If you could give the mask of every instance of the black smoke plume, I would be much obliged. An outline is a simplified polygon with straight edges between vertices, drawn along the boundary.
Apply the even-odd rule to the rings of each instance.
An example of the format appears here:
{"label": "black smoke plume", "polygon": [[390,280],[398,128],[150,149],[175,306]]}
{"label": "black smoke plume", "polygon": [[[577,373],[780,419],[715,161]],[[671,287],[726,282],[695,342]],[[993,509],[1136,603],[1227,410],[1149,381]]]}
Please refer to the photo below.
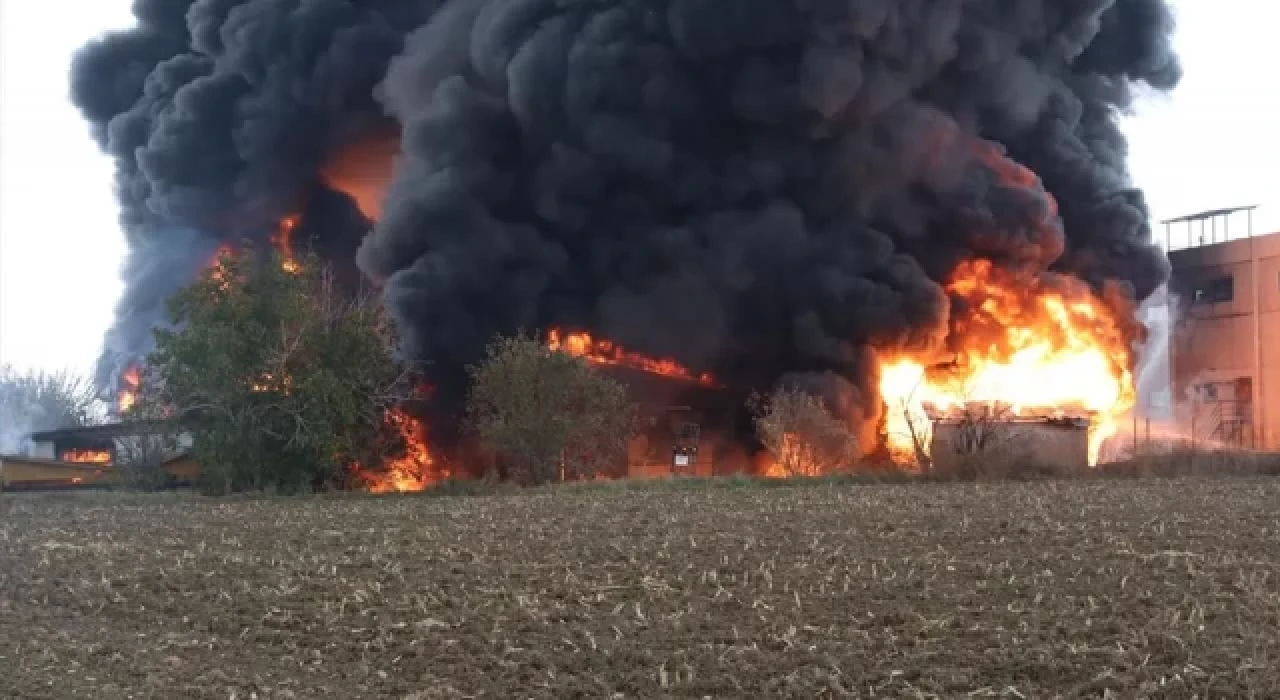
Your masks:
{"label": "black smoke plume", "polygon": [[[132,251],[125,297],[103,361],[107,375],[142,349],[159,300],[190,275],[190,265],[153,263],[164,258],[199,263],[212,245],[271,227],[327,189],[321,172],[337,154],[389,128],[399,129],[401,149],[377,224],[349,213],[304,225],[317,245],[337,252],[359,245],[358,266],[383,289],[411,357],[427,362],[444,402],[457,398],[463,372],[494,334],[555,326],[585,329],[647,354],[672,357],[741,391],[787,382],[820,383],[851,416],[870,423],[881,413],[874,386],[876,349],[942,349],[954,309],[939,284],[960,260],[980,257],[1022,272],[1068,274],[1136,301],[1148,297],[1169,274],[1164,256],[1150,242],[1147,206],[1128,176],[1118,119],[1143,89],[1172,90],[1181,74],[1169,42],[1174,21],[1165,0],[385,0],[138,0],[138,28],[93,43],[77,58],[73,93],[103,147],[117,158],[119,192]],[[1030,168],[1041,181],[1009,177],[1014,162]]]}
{"label": "black smoke plume", "polygon": [[[402,50],[404,35],[430,18],[433,4],[414,0],[350,2],[343,0],[135,0],[136,28],[92,41],[75,58],[71,77],[73,99],[91,124],[94,138],[116,160],[116,187],[130,253],[124,274],[127,288],[98,367],[98,383],[111,387],[121,372],[150,348],[150,328],[164,319],[164,300],[209,264],[220,244],[238,245],[247,238],[266,242],[282,218],[310,207],[312,197],[326,189],[318,172],[333,154],[364,137],[393,125],[373,95],[392,58]],[[316,242],[316,250],[354,250],[370,223],[365,219],[335,231],[336,222],[355,220],[350,211],[307,222],[299,238],[333,238]]]}

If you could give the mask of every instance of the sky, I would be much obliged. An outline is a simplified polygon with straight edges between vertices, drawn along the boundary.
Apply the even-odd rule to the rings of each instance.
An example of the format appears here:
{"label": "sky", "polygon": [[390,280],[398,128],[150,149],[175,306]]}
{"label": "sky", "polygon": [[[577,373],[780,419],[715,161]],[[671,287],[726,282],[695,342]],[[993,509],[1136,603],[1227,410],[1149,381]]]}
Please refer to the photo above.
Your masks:
{"label": "sky", "polygon": [[[112,190],[111,164],[91,140],[87,127],[69,101],[67,75],[73,51],[91,37],[131,24],[130,0],[0,0],[0,362],[23,368],[68,369],[88,373],[95,363],[120,290],[119,271],[125,251]],[[1274,27],[1280,19],[1280,5],[1260,0],[1174,0],[1179,19],[1177,45],[1185,67],[1185,80],[1172,96],[1155,95],[1143,100],[1124,122],[1131,148],[1131,168],[1135,183],[1145,190],[1156,221],[1210,209],[1247,204],[1261,205],[1254,222],[1256,232],[1280,231],[1280,82],[1267,67],[1274,64]]]}

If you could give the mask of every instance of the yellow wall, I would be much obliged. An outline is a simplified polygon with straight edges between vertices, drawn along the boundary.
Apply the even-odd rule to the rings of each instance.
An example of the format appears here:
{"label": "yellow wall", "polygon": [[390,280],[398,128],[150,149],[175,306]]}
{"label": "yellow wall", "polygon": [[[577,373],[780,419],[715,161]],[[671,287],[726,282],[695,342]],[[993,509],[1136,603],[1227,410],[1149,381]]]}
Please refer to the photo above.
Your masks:
{"label": "yellow wall", "polygon": [[17,457],[2,457],[0,461],[0,485],[4,486],[47,483],[76,483],[74,479],[80,479],[80,484],[97,484],[109,482],[113,475],[111,469],[78,464]]}
{"label": "yellow wall", "polygon": [[[112,466],[96,466],[25,457],[1,457],[0,462],[0,486],[7,487],[37,486],[42,484],[57,485],[100,485],[112,482],[117,476]],[[184,456],[166,463],[163,468],[170,477],[179,482],[190,482],[195,480],[200,472],[200,466],[191,456]]]}
{"label": "yellow wall", "polygon": [[163,468],[171,477],[180,482],[185,482],[194,481],[198,476],[200,472],[200,466],[193,457],[186,455],[170,461],[165,464]]}

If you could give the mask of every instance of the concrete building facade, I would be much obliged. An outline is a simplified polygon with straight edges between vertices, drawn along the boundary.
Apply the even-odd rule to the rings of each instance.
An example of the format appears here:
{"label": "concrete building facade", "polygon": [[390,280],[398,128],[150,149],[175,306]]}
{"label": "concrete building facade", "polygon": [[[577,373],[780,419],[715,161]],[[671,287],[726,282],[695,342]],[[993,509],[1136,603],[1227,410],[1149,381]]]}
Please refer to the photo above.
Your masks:
{"label": "concrete building facade", "polygon": [[1169,342],[1171,394],[1179,433],[1208,446],[1275,449],[1280,439],[1280,233],[1221,240],[1204,240],[1168,253],[1173,268],[1169,304],[1173,328]]}

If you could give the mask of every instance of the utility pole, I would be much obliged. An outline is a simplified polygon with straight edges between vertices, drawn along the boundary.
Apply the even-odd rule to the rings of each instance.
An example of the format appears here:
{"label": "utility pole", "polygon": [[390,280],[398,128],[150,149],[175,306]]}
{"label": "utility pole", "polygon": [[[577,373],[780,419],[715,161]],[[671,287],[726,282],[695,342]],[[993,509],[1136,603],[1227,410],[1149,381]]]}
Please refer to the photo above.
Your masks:
{"label": "utility pole", "polygon": [[1260,297],[1261,291],[1259,262],[1253,233],[1253,217],[1252,210],[1248,210],[1248,230],[1252,285],[1253,355],[1253,387],[1252,392],[1255,435],[1254,434],[1255,449],[1265,450],[1269,446],[1265,420],[1265,398],[1263,390],[1261,351],[1261,310]]}

